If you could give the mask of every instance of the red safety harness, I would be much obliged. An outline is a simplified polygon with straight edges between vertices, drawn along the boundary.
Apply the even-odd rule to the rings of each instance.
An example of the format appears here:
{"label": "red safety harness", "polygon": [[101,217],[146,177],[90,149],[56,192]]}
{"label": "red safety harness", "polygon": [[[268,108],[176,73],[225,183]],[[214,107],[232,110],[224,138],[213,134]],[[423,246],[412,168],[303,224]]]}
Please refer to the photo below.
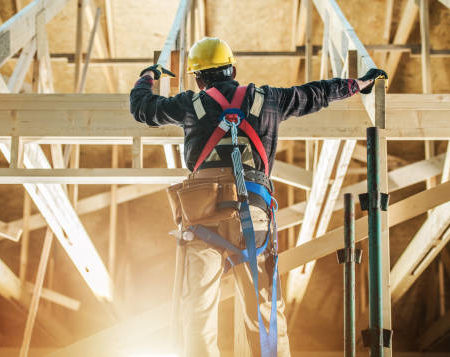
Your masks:
{"label": "red safety harness", "polygon": [[[211,98],[221,106],[224,111],[228,109],[240,109],[247,90],[247,86],[238,86],[234,94],[231,103],[226,99],[220,91],[213,87],[205,91]],[[240,124],[238,126],[239,129],[246,134],[255,147],[264,165],[265,171],[265,175],[269,177],[269,168],[267,155],[261,140],[255,130],[245,118],[241,118]],[[200,166],[210,154],[214,148],[224,136],[230,128],[224,121],[221,121],[214,131],[210,138],[209,138],[198,159],[194,167],[194,172],[197,171]],[[228,121],[237,120],[237,114],[224,114]]]}

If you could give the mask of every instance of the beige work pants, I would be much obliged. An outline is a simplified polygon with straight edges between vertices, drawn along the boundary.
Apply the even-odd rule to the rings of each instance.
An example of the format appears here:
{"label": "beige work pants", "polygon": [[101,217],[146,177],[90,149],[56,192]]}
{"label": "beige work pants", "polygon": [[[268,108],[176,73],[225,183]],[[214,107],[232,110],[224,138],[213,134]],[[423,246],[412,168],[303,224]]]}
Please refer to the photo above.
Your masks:
{"label": "beige work pants", "polygon": [[[218,322],[218,306],[220,298],[220,285],[226,252],[208,245],[199,239],[186,243],[186,253],[185,270],[182,294],[180,301],[181,323],[183,330],[183,349],[185,357],[199,357],[220,356],[217,344]],[[244,315],[247,338],[253,356],[260,356],[259,327],[256,304],[256,298],[250,269],[248,264],[240,264],[233,269],[234,276],[237,282],[239,297]],[[270,255],[261,254],[258,258],[259,299],[261,313],[267,328],[269,323],[271,304],[271,285],[273,266]],[[277,309],[278,333],[278,357],[290,357],[286,320],[284,315],[285,301],[278,295]],[[266,213],[261,209],[251,206],[250,209],[255,231],[256,246],[261,246],[266,238],[268,219]],[[281,295],[280,288],[277,294]],[[237,242],[231,242],[237,246]]]}

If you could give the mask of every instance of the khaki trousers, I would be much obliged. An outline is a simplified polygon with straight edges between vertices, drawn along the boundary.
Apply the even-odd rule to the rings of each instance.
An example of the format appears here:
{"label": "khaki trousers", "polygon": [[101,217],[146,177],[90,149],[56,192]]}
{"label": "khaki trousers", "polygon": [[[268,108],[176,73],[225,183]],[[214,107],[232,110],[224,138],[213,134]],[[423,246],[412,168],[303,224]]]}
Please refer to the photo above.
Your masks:
{"label": "khaki trousers", "polygon": [[[222,250],[209,245],[198,239],[186,243],[186,255],[182,295],[180,301],[181,323],[183,330],[183,346],[184,356],[191,357],[197,357],[220,356],[217,344],[218,322],[218,306],[220,298],[220,285],[226,253]],[[253,356],[260,356],[259,327],[256,304],[256,298],[250,270],[248,264],[240,264],[233,269],[234,276],[237,282],[239,298],[243,310],[247,337]],[[261,314],[267,328],[270,320],[271,298],[271,284],[273,268],[273,260],[269,254],[262,254],[257,258],[259,275],[259,298]],[[278,357],[290,357],[286,320],[284,314],[285,305],[282,297],[278,296],[277,309],[278,333]],[[261,246],[266,238],[269,220],[265,212],[258,208],[251,206],[250,209],[255,231],[256,246]],[[278,295],[280,295],[282,290],[278,289]],[[240,242],[242,237],[237,237]],[[237,246],[236,242],[231,242]]]}

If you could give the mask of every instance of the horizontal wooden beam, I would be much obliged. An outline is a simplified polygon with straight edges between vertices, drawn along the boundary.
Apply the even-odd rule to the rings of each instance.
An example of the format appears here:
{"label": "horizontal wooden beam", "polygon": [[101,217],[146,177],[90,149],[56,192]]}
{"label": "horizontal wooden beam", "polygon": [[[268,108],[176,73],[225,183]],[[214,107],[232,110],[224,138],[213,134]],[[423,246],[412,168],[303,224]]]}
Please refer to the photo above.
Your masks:
{"label": "horizontal wooden beam", "polygon": [[275,160],[271,175],[272,179],[275,181],[281,182],[291,186],[306,190],[310,190],[312,185],[313,173],[298,166],[277,160]]}
{"label": "horizontal wooden beam", "polygon": [[184,180],[188,174],[190,170],[179,168],[172,169],[162,168],[147,168],[141,169],[119,168],[117,169],[0,169],[0,184],[18,184],[33,183],[62,184],[130,184],[134,183],[139,184],[169,184],[178,183]]}
{"label": "horizontal wooden beam", "polygon": [[[0,139],[7,140],[14,135],[40,143],[52,143],[109,144],[114,143],[131,145],[133,137],[142,137],[143,144],[182,144],[184,137],[182,128],[174,126],[166,126],[158,128],[151,128],[134,120],[129,113],[129,95],[117,94],[106,95],[96,94],[65,94],[59,95],[13,94],[1,94],[0,99]],[[391,94],[386,97],[387,118],[386,127],[386,138],[402,140],[446,139],[450,138],[450,122],[447,117],[450,107],[450,94]],[[280,125],[279,136],[281,140],[299,140],[317,138],[345,138],[366,139],[365,127],[372,125],[358,97],[354,97],[345,101],[333,102],[329,107],[318,112],[299,118],[291,118]],[[14,119],[11,111],[15,112]]]}

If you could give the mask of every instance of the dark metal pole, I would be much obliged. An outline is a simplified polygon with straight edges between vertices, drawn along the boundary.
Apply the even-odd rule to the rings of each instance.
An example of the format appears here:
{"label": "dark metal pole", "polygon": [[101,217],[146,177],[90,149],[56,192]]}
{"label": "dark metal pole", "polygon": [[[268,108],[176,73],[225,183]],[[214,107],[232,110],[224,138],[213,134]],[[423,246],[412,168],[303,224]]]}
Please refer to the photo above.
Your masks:
{"label": "dark metal pole", "polygon": [[344,237],[346,257],[344,269],[344,329],[345,351],[345,357],[355,357],[355,258],[355,239],[354,235],[355,227],[355,219],[354,202],[352,194],[348,193],[344,195],[345,222],[344,223]]}
{"label": "dark metal pole", "polygon": [[381,357],[384,355],[383,346],[383,319],[382,280],[382,262],[381,239],[381,195],[379,187],[379,133],[377,127],[371,127],[367,129],[367,168],[368,172],[367,176],[368,188],[368,209],[369,213],[368,217],[369,225],[369,295],[370,315],[369,324],[370,330],[374,333],[377,338],[372,338],[370,349],[370,357]]}

